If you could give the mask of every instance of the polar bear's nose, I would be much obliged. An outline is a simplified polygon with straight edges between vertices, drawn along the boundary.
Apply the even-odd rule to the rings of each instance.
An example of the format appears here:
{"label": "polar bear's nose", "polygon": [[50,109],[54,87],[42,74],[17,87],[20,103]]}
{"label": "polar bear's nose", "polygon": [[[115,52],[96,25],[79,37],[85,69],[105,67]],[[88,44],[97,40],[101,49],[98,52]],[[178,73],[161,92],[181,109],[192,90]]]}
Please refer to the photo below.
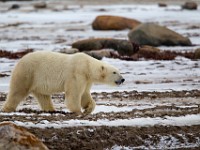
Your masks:
{"label": "polar bear's nose", "polygon": [[125,80],[126,79],[122,78],[114,82],[117,84],[118,85],[122,84]]}

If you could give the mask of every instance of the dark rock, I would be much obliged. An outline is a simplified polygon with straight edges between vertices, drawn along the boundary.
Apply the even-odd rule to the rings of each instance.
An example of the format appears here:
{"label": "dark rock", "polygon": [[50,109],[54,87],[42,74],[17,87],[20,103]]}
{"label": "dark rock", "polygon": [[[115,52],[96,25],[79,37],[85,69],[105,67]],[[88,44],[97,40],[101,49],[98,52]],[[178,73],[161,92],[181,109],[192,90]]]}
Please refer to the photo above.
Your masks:
{"label": "dark rock", "polygon": [[3,50],[0,49],[0,59],[2,57],[12,59],[18,59],[29,53],[33,52],[33,49],[27,49],[17,52],[10,52]]}
{"label": "dark rock", "polygon": [[193,2],[187,2],[183,5],[182,6],[183,9],[193,10],[197,10],[198,6],[197,3]]}
{"label": "dark rock", "polygon": [[158,25],[153,23],[146,23],[142,24],[137,27],[129,32],[128,36],[130,41],[135,42],[138,44],[143,45],[159,46],[163,45],[170,46],[178,46],[176,45],[185,46],[190,46],[192,45],[190,40],[187,38],[163,26]]}
{"label": "dark rock", "polygon": [[10,122],[2,122],[4,123],[0,123],[0,149],[3,150],[40,150],[48,150],[48,149],[39,139],[29,132],[24,128],[18,126]]}
{"label": "dark rock", "polygon": [[167,4],[163,3],[158,3],[158,6],[161,7],[167,7]]}
{"label": "dark rock", "polygon": [[140,22],[136,20],[123,17],[115,16],[97,16],[95,20],[94,20],[92,24],[92,28],[95,30],[119,30],[128,29],[132,29],[139,25],[140,23]]}
{"label": "dark rock", "polygon": [[200,48],[199,48],[195,50],[194,55],[195,60],[196,59],[200,59]]}
{"label": "dark rock", "polygon": [[78,41],[72,44],[72,47],[75,48],[79,49],[79,51],[87,51],[96,50],[107,49],[111,49],[115,50],[121,55],[131,55],[135,53],[139,50],[139,46],[136,44],[129,42],[131,41],[125,40],[104,38],[100,38],[98,39],[89,39]]}
{"label": "dark rock", "polygon": [[34,4],[34,8],[39,9],[43,9],[47,7],[47,4],[44,2],[39,2]]}
{"label": "dark rock", "polygon": [[9,10],[14,9],[19,9],[20,7],[21,6],[17,4],[13,4],[9,9]]}
{"label": "dark rock", "polygon": [[0,78],[3,77],[8,77],[9,75],[4,73],[0,73]]}

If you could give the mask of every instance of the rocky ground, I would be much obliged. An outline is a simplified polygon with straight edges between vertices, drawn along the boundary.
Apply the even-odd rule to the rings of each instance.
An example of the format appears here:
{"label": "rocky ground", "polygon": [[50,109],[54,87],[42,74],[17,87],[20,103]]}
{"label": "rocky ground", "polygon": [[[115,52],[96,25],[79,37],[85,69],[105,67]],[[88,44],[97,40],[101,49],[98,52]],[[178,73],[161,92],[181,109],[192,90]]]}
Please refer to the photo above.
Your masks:
{"label": "rocky ground", "polygon": [[[105,107],[106,109],[84,117],[76,116],[66,111],[63,100],[65,95],[59,94],[53,96],[53,100],[58,111],[51,113],[46,113],[39,111],[37,104],[33,97],[29,97],[19,108],[19,112],[10,114],[0,112],[0,122],[5,121],[10,121],[22,126],[28,127],[29,131],[39,137],[51,150],[62,149],[124,149],[145,149],[143,148],[152,149],[199,149],[200,145],[200,133],[199,131],[200,127],[199,123],[200,119],[199,117],[195,120],[189,120],[190,124],[187,123],[187,119],[180,119],[188,116],[199,115],[200,111],[200,90],[195,90],[191,91],[151,92],[140,92],[132,91],[128,92],[98,93],[92,93],[93,98],[97,101],[97,109]],[[136,124],[128,125],[125,121],[133,119],[132,122],[136,119]],[[5,98],[5,94],[1,93],[0,104],[1,106]],[[117,120],[121,120],[121,125],[113,124],[111,123]],[[179,122],[173,121],[174,116],[182,121]],[[100,122],[101,119],[102,124],[92,125],[96,122]],[[153,117],[155,125],[151,124]],[[161,118],[161,122],[155,122]],[[69,122],[73,120],[77,121],[73,123]],[[102,123],[107,121],[107,125]],[[84,121],[90,121],[85,124]],[[121,112],[117,110],[121,108]],[[143,117],[143,121],[139,120]],[[131,108],[129,110],[125,108]]]}
{"label": "rocky ground", "polygon": [[[105,59],[103,60],[119,68],[126,80],[125,84],[119,87],[113,89],[98,85],[93,87],[92,95],[96,102],[97,106],[93,114],[83,117],[72,114],[64,107],[64,94],[57,94],[52,97],[57,112],[41,112],[36,101],[31,95],[19,106],[17,111],[12,113],[6,113],[0,112],[0,122],[9,121],[26,128],[38,137],[52,150],[83,149],[112,149],[116,150],[123,149],[200,149],[200,82],[199,69],[200,61],[191,59],[191,56],[195,50],[200,47],[199,40],[200,35],[199,30],[199,10],[190,11],[181,9],[181,5],[187,0],[109,0],[105,1],[83,0],[67,0],[65,1],[46,1],[47,6],[34,6],[37,4],[42,4],[38,1],[18,2],[20,1],[0,2],[0,51],[0,93],[0,109],[7,96],[11,71],[13,67],[22,56],[28,52],[39,50],[61,51],[71,47],[73,42],[84,39],[93,38],[108,38],[127,39],[128,30],[118,31],[96,31],[92,29],[91,25],[96,16],[103,14],[121,16],[136,19],[142,22],[154,22],[165,26],[187,37],[192,41],[193,45],[189,47],[184,47],[180,46],[174,47],[160,47],[162,56],[169,59],[142,58],[136,61],[124,61],[116,59]],[[164,8],[158,7],[158,3],[166,3],[168,6]],[[200,0],[192,0],[199,4]],[[187,57],[185,58],[180,57],[176,58],[177,55]]]}

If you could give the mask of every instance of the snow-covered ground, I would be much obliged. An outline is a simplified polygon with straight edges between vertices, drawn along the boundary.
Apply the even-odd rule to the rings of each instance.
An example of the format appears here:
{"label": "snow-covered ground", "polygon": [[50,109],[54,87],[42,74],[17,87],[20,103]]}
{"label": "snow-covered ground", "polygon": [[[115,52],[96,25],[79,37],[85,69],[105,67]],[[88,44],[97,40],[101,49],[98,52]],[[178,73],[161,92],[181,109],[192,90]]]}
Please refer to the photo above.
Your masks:
{"label": "snow-covered ground", "polygon": [[[7,11],[0,13],[0,49],[11,51],[17,51],[28,48],[32,48],[35,50],[49,50],[58,51],[63,48],[70,48],[72,42],[82,39],[97,37],[105,37],[127,39],[128,30],[118,31],[92,31],[91,24],[96,16],[106,14],[123,16],[136,19],[145,22],[156,22],[162,25],[164,25],[186,36],[190,35],[189,37],[193,44],[198,44],[191,47],[159,47],[164,50],[187,51],[192,51],[199,47],[200,47],[200,42],[198,34],[200,34],[199,26],[200,22],[200,8],[196,11],[181,10],[180,6],[169,6],[165,8],[161,8],[155,5],[121,5],[97,6],[99,5],[92,6],[86,5],[82,6],[76,5],[70,5],[60,11],[53,11],[49,9],[34,11],[32,7],[26,5],[18,10]],[[92,91],[122,91],[126,90],[149,91],[181,90],[200,89],[200,73],[199,69],[200,65],[200,61],[193,61],[183,58],[177,58],[176,60],[170,61],[147,61],[143,60],[136,62],[132,62],[110,59],[105,59],[103,60],[118,67],[125,77],[126,81],[122,86],[116,88],[99,85],[93,87]],[[9,60],[1,57],[0,62],[0,73],[4,73],[9,74],[15,64],[19,60]],[[8,89],[10,77],[0,78],[0,91],[4,92],[8,92]],[[63,40],[63,42],[58,42],[59,40]],[[16,23],[20,25],[15,26]],[[195,26],[197,28],[191,28]],[[105,11],[100,11],[102,9]]]}
{"label": "snow-covered ground", "polygon": [[[85,126],[132,126],[136,127],[151,126],[159,125],[166,126],[183,126],[200,125],[200,113],[191,114],[183,113],[186,115],[180,115],[179,112],[190,112],[194,111],[194,112],[198,111],[200,105],[200,101],[198,101],[198,98],[190,98],[192,97],[184,98],[184,95],[183,98],[172,98],[168,97],[164,98],[158,98],[150,100],[140,99],[129,100],[125,100],[121,101],[117,100],[110,101],[103,99],[102,100],[98,99],[96,107],[92,115],[97,115],[102,114],[99,116],[103,117],[96,120],[90,120],[86,119],[81,116],[71,119],[67,118],[59,120],[53,120],[51,121],[45,120],[45,117],[60,116],[65,118],[66,114],[62,114],[59,112],[53,114],[47,113],[39,113],[36,111],[40,110],[39,106],[36,101],[32,99],[32,98],[21,103],[18,107],[17,112],[5,113],[7,112],[0,112],[0,116],[4,116],[5,118],[10,116],[14,117],[18,116],[29,119],[32,117],[37,116],[38,120],[37,122],[27,121],[21,121],[13,120],[13,122],[19,125],[26,127],[47,128],[47,127],[60,128],[66,127]],[[58,100],[56,97],[53,101],[56,110],[61,111],[66,113],[70,113],[64,104],[63,100]],[[129,114],[129,113],[137,116],[132,117],[129,115],[131,117],[124,119],[110,119],[106,118],[106,114],[118,114],[116,113]],[[22,112],[18,112],[18,110],[22,110],[30,109],[33,111],[29,113]],[[162,117],[158,117],[157,114],[163,114],[167,114]],[[148,117],[152,112],[156,117]],[[176,112],[178,116],[168,116],[171,114],[176,114]],[[1,108],[2,103],[1,101],[0,106]],[[142,115],[144,117],[138,117]]]}
{"label": "snow-covered ground", "polygon": [[[122,16],[130,18],[136,19],[142,22],[155,22],[168,27],[177,32],[182,34],[186,36],[190,35],[190,38],[193,44],[198,44],[197,48],[200,47],[198,37],[194,34],[199,34],[199,27],[200,9],[194,11],[182,10],[180,6],[169,6],[165,8],[161,8],[156,5],[136,5],[120,5],[98,6],[86,6],[75,5],[71,6],[67,6],[67,10],[63,8],[61,11],[52,11],[47,9],[36,11],[29,7],[23,7],[18,11],[12,11],[0,13],[1,22],[0,23],[0,37],[1,41],[0,44],[0,48],[8,50],[15,51],[26,48],[33,48],[37,50],[58,50],[69,45],[76,40],[81,39],[96,37],[105,37],[127,39],[128,30],[120,31],[92,31],[91,24],[95,17],[99,15],[113,15]],[[184,50],[191,49],[190,47],[186,48],[176,47],[176,49],[180,50]],[[67,41],[63,43],[55,42],[60,39],[64,39]],[[18,23],[18,26],[12,25]],[[198,28],[191,28],[195,26]],[[6,26],[8,26],[6,30],[5,29]],[[167,49],[165,46],[163,49]],[[105,11],[100,11],[102,9]]]}
{"label": "snow-covered ground", "polygon": [[60,128],[67,127],[86,126],[134,126],[132,127],[139,126],[139,127],[148,126],[162,125],[169,126],[183,126],[200,125],[200,114],[196,114],[198,115],[189,115],[185,116],[173,117],[166,116],[166,118],[164,119],[159,117],[155,118],[139,118],[119,119],[113,120],[113,121],[105,119],[100,119],[96,121],[83,120],[79,119],[75,119],[64,121],[55,121],[51,122],[47,120],[43,120],[39,122],[35,123],[31,122],[27,122],[23,121],[24,122],[18,121],[13,121],[15,124],[26,127],[31,128],[29,127],[40,128]]}
{"label": "snow-covered ground", "polygon": [[[155,91],[186,90],[200,89],[200,61],[192,61],[188,59],[180,57],[172,61],[156,61],[152,60],[148,61],[143,60],[139,61],[124,61],[116,59],[111,59],[105,58],[102,60],[117,67],[118,67],[125,79],[125,83],[119,87],[115,87],[104,85],[94,85],[91,92],[101,92],[105,91],[109,92],[118,91],[129,91],[133,90],[142,91]],[[13,68],[13,65],[18,61],[14,60],[9,60],[4,58],[0,60],[0,73],[10,74],[10,72]],[[10,76],[8,77],[0,78],[0,92],[8,92]]]}
{"label": "snow-covered ground", "polygon": [[[141,99],[133,96],[128,99],[123,99],[124,93],[119,91],[148,91],[153,93],[153,91],[188,91],[200,89],[200,60],[193,61],[182,57],[178,57],[174,60],[170,61],[141,60],[139,61],[126,61],[115,59],[103,58],[104,61],[117,67],[120,71],[126,80],[124,84],[118,87],[111,87],[104,85],[94,85],[91,92],[96,92],[102,94],[101,92],[111,93],[107,99],[98,97],[96,101],[97,105],[91,116],[84,118],[71,116],[66,108],[62,99],[56,98],[53,99],[56,110],[61,111],[54,114],[38,112],[39,107],[36,101],[31,97],[18,107],[17,112],[9,113],[0,112],[0,121],[10,121],[22,126],[40,130],[44,129],[53,128],[59,129],[77,127],[77,128],[97,126],[100,127],[107,126],[111,128],[116,126],[133,127],[152,127],[156,126],[169,127],[174,127],[178,126],[181,130],[187,133],[185,127],[192,126],[200,126],[200,121],[199,108],[200,104],[199,97],[187,97],[187,95],[182,97],[167,97],[161,98],[157,95],[153,98],[147,96]],[[91,5],[59,5],[59,7],[49,8],[35,11],[30,3],[24,2],[21,8],[18,10],[5,11],[7,5],[1,2],[0,9],[0,49],[10,51],[17,51],[29,48],[36,50],[40,50],[59,51],[63,48],[70,48],[72,43],[80,39],[104,37],[126,39],[129,30],[117,31],[95,31],[91,29],[91,24],[95,17],[99,15],[114,15],[137,19],[142,22],[155,22],[165,26],[185,36],[188,36],[194,45],[190,47],[166,47],[164,46],[158,47],[162,50],[185,51],[193,51],[200,46],[200,9],[195,11],[181,10],[180,6],[169,5],[168,7],[162,8],[155,5]],[[199,147],[200,138],[196,136],[193,143],[188,142],[188,137],[184,134],[180,135],[183,139],[184,143],[180,143],[180,140],[175,137],[174,133],[168,133],[164,135],[158,135],[161,141],[156,145],[151,140],[155,134],[152,132],[145,144],[141,146],[133,146],[113,145],[112,149],[116,150],[121,149],[163,149],[186,148]],[[13,68],[18,61],[12,59],[0,58],[0,73],[10,75]],[[8,93],[10,76],[5,77],[0,77],[0,92]],[[119,98],[114,100],[112,92],[119,92]],[[51,142],[57,139],[50,139]],[[0,103],[1,108],[3,100]],[[21,113],[18,110],[23,110]]]}

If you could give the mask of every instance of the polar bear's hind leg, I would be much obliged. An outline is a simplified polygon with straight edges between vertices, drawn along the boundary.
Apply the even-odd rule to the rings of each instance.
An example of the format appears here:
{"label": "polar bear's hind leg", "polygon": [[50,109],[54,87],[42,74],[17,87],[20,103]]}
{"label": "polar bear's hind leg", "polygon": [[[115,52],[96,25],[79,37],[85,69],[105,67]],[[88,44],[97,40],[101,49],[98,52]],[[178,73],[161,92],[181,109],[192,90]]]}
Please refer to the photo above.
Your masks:
{"label": "polar bear's hind leg", "polygon": [[2,108],[2,111],[7,112],[11,112],[15,111],[20,102],[23,101],[28,94],[29,93],[24,92],[23,94],[22,91],[18,92],[16,92],[10,91],[6,100]]}

